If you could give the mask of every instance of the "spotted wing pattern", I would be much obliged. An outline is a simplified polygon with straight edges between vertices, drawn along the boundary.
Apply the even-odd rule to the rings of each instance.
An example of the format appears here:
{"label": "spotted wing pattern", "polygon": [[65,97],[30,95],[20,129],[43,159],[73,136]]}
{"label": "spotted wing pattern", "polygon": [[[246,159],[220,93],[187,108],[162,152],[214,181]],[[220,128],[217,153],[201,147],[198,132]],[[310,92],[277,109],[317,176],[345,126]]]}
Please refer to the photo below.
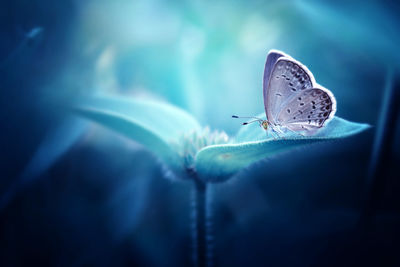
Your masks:
{"label": "spotted wing pattern", "polygon": [[290,57],[280,51],[275,50],[271,50],[268,54],[267,57],[264,70],[263,82],[263,86],[264,90],[263,91],[264,99],[264,103],[266,103],[266,89],[268,85],[271,73],[275,64],[279,58],[284,57]]}
{"label": "spotted wing pattern", "polygon": [[312,131],[321,127],[330,119],[333,117],[336,110],[336,102],[331,92],[319,85],[318,87],[309,89],[302,90],[294,95],[282,108],[278,115],[278,120],[279,124],[294,131]]}
{"label": "spotted wing pattern", "polygon": [[274,66],[271,73],[268,84],[264,89],[264,94],[266,95],[264,104],[268,121],[273,124],[281,124],[279,117],[280,113],[292,99],[303,91],[314,87],[315,81],[310,71],[300,63],[291,58],[286,57],[282,57],[277,60]]}

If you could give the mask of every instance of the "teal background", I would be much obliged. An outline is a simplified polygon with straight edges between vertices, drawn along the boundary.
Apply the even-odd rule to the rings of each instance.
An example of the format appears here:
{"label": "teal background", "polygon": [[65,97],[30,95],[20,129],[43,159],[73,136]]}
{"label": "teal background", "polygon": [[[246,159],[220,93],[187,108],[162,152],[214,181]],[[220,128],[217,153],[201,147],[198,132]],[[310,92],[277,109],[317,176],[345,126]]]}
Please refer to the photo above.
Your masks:
{"label": "teal background", "polygon": [[[1,168],[0,191],[3,198],[0,213],[0,266],[134,266],[185,266],[190,264],[190,183],[164,179],[165,170],[145,148],[95,124],[84,125],[69,114],[67,108],[94,93],[112,93],[130,98],[145,97],[170,103],[191,113],[202,125],[234,135],[241,126],[231,115],[256,115],[263,111],[262,78],[267,51],[278,48],[305,64],[313,73],[318,83],[331,90],[337,99],[337,115],[351,121],[369,123],[374,127],[367,132],[344,140],[308,147],[253,164],[226,183],[214,186],[215,264],[222,266],[333,266],[344,265],[396,266],[399,262],[398,249],[399,197],[400,185],[397,178],[400,146],[398,126],[389,130],[397,133],[387,165],[386,190],[378,209],[375,227],[366,240],[359,240],[357,221],[364,202],[370,156],[388,72],[399,68],[399,4],[395,1],[108,1],[77,1],[18,0],[0,2],[0,156]],[[51,141],[52,152],[44,154],[42,163],[30,163],[47,139]],[[40,170],[32,180],[26,178],[27,169]]]}

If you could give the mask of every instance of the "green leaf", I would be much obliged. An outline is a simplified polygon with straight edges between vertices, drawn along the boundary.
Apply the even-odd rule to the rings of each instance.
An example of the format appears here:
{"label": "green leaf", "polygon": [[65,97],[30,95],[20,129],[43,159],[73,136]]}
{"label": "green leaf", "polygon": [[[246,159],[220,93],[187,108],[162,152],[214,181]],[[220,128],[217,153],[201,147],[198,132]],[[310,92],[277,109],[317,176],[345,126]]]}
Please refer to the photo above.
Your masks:
{"label": "green leaf", "polygon": [[184,111],[178,108],[165,103],[147,100],[131,100],[110,96],[101,96],[83,99],[75,110],[78,114],[115,131],[143,145],[160,158],[175,171],[181,172],[183,169],[183,161],[176,150],[176,145],[185,133],[196,131],[200,129],[198,122],[190,115]]}
{"label": "green leaf", "polygon": [[100,95],[96,96],[85,98],[78,103],[78,107],[84,109],[95,109],[104,112],[108,112],[128,118],[131,122],[145,128],[161,139],[166,143],[173,141],[176,142],[181,138],[183,134],[199,130],[200,126],[196,119],[184,110],[169,104],[159,101],[144,99],[135,99],[111,95]]}
{"label": "green leaf", "polygon": [[235,139],[235,143],[223,145],[216,145],[207,147],[199,151],[196,156],[196,169],[200,178],[209,182],[219,182],[224,181],[243,168],[262,159],[270,157],[282,152],[290,150],[297,147],[324,141],[347,137],[361,132],[370,127],[369,125],[347,121],[338,117],[334,117],[329,123],[314,135],[310,136],[302,136],[292,133],[287,133],[281,138],[276,140],[265,132],[258,124],[244,126],[238,133]]}
{"label": "green leaf", "polygon": [[174,154],[173,153],[168,145],[160,138],[156,135],[150,130],[136,122],[130,119],[129,117],[113,112],[90,108],[77,108],[77,113],[87,118],[111,129],[127,137],[144,145],[151,151],[162,158],[167,158]]}

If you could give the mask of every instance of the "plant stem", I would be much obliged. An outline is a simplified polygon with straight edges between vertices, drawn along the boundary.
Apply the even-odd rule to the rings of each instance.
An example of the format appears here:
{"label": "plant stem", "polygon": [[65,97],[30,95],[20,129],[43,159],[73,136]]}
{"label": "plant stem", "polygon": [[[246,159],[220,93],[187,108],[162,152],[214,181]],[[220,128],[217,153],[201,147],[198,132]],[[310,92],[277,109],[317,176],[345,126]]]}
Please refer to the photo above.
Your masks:
{"label": "plant stem", "polygon": [[193,262],[196,267],[212,266],[212,254],[211,243],[212,239],[211,230],[211,222],[210,199],[209,185],[206,183],[198,179],[194,179],[194,185],[192,206],[193,210],[193,227],[192,231],[193,245]]}

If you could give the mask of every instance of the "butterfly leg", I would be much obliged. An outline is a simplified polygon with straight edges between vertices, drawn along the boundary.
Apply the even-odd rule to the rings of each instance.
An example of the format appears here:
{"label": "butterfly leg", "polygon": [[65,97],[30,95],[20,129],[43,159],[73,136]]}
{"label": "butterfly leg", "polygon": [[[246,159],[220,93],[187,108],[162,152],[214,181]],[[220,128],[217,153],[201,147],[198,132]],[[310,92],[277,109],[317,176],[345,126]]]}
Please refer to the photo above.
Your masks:
{"label": "butterfly leg", "polygon": [[[277,139],[275,130],[274,130],[272,125],[271,124],[268,131],[266,131],[267,137],[272,136],[275,141]],[[261,122],[260,125],[262,128]],[[279,139],[279,136],[278,137]]]}
{"label": "butterfly leg", "polygon": [[276,125],[272,126],[271,124],[271,133],[273,133],[279,138],[275,138],[274,136],[274,140],[279,139],[285,139],[284,136],[279,135],[283,133],[280,131],[279,130]]}
{"label": "butterfly leg", "polygon": [[276,140],[279,139],[279,135],[277,135],[277,134],[272,128],[270,132],[271,134],[271,135],[275,141]]}
{"label": "butterfly leg", "polygon": [[279,124],[276,124],[275,126],[275,130],[281,139],[286,140],[285,133],[286,132],[283,132],[281,127],[283,127]]}
{"label": "butterfly leg", "polygon": [[285,128],[288,130],[293,133],[297,135],[300,135],[301,137],[305,137],[305,135],[299,132],[294,131],[288,128]]}

